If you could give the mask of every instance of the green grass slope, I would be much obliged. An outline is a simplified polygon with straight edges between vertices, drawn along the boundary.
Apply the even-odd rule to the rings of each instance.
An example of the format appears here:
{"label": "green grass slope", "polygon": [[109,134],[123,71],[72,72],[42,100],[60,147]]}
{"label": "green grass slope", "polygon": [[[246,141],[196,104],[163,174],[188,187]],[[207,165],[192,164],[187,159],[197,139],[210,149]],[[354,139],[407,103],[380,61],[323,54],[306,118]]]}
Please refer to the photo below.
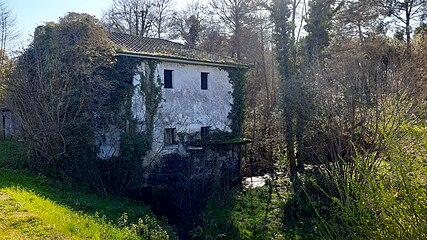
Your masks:
{"label": "green grass slope", "polygon": [[174,234],[171,228],[162,221],[158,221],[149,209],[139,202],[112,196],[101,196],[84,191],[76,191],[75,187],[62,184],[42,176],[36,175],[24,170],[12,169],[17,164],[22,166],[22,159],[25,155],[23,150],[24,145],[10,142],[0,142],[0,239],[172,239]]}

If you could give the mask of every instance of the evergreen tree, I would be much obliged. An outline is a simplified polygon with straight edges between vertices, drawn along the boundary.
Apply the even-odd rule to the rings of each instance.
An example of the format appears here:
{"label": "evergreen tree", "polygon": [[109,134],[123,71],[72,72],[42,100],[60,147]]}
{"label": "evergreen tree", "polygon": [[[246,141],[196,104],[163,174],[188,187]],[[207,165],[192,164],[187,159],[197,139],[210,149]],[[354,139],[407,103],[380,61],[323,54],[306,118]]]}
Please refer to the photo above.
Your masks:
{"label": "evergreen tree", "polygon": [[305,29],[308,34],[305,40],[305,50],[307,61],[311,62],[313,58],[317,57],[321,52],[324,47],[328,46],[330,39],[329,35],[329,31],[331,24],[333,13],[332,6],[336,0],[313,0],[308,3],[310,10],[306,22]]}

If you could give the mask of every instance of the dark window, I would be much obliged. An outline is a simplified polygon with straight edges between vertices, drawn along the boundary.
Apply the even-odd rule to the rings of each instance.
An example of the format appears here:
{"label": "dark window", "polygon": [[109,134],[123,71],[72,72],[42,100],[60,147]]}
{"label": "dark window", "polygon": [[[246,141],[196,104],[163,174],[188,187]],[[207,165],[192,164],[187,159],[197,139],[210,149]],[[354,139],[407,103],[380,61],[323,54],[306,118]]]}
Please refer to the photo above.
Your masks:
{"label": "dark window", "polygon": [[202,71],[201,76],[201,89],[205,90],[208,89],[208,73],[203,73]]}
{"label": "dark window", "polygon": [[165,145],[172,145],[177,144],[176,137],[176,129],[174,128],[165,128],[165,132],[164,141]]}
{"label": "dark window", "polygon": [[171,88],[173,87],[172,82],[172,70],[164,70],[164,88]]}
{"label": "dark window", "polygon": [[202,141],[206,141],[209,140],[209,133],[210,127],[201,127],[201,139]]}

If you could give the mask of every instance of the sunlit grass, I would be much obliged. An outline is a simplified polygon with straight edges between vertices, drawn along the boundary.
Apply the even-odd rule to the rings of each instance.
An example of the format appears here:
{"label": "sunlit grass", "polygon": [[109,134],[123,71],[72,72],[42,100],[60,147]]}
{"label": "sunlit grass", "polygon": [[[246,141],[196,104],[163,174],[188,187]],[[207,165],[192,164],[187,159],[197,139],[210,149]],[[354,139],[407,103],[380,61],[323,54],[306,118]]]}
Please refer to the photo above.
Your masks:
{"label": "sunlit grass", "polygon": [[[59,182],[23,169],[16,169],[14,162],[24,162],[25,152],[23,144],[19,143],[0,141],[0,239],[148,239],[160,239],[153,236],[165,236],[166,232],[165,228],[171,231],[167,224],[157,220],[153,214],[143,203],[128,199],[109,195],[94,194],[75,183],[67,183]],[[145,228],[149,230],[140,230]]]}
{"label": "sunlit grass", "polygon": [[[70,207],[59,204],[31,190],[19,185],[14,185],[8,180],[12,178],[18,179],[25,179],[25,176],[20,173],[4,169],[0,169],[0,181],[2,182],[0,190],[0,195],[2,200],[0,203],[0,227],[1,235],[13,239],[53,238],[66,239],[78,239],[82,238],[103,239],[138,239],[138,236],[128,228],[121,228],[112,224],[112,222],[96,215],[85,214],[81,211],[75,211]],[[42,180],[35,177],[36,182]],[[99,201],[99,199],[93,199],[93,201]]]}

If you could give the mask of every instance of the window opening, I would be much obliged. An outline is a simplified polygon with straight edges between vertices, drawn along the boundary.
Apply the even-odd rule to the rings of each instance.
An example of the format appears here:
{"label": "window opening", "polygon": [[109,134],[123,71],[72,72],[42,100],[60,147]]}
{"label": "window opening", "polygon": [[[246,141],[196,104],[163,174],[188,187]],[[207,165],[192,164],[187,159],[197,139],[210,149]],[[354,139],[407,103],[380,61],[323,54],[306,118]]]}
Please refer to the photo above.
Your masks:
{"label": "window opening", "polygon": [[164,141],[165,145],[173,145],[177,144],[176,137],[176,128],[165,128],[165,132]]}
{"label": "window opening", "polygon": [[206,73],[202,72],[201,75],[201,89],[203,90],[207,90],[208,88],[208,73]]}
{"label": "window opening", "polygon": [[173,88],[172,79],[172,74],[173,70],[164,70],[164,88]]}

